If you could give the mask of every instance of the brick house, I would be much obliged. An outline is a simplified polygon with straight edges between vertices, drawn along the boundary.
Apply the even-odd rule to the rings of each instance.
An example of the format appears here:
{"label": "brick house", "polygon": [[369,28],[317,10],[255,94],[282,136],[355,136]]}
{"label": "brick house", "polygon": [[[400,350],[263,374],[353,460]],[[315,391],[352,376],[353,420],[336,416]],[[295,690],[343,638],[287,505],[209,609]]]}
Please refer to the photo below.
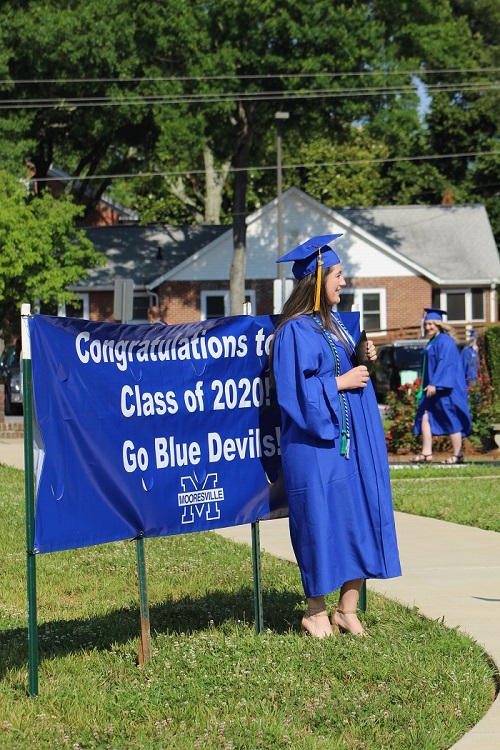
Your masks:
{"label": "brick house", "polygon": [[[476,328],[498,321],[498,300],[496,287],[500,279],[500,259],[485,208],[479,204],[443,206],[398,206],[335,210],[328,208],[294,187],[282,194],[284,252],[313,235],[342,232],[343,236],[334,245],[342,260],[348,287],[342,293],[343,309],[359,308],[363,325],[378,344],[390,339],[420,335],[420,319],[423,306],[434,306],[448,310],[448,320],[455,325],[460,338],[464,338],[467,326]],[[176,227],[104,226],[86,229],[89,239],[109,258],[106,266],[91,271],[89,278],[72,288],[80,297],[81,305],[77,314],[89,319],[112,320],[114,278],[129,278],[134,280],[134,322],[145,322],[147,307],[155,303],[162,308],[169,323],[185,323],[229,314],[229,279],[233,248],[232,229],[226,226],[206,226]],[[248,216],[247,241],[246,294],[255,315],[273,313],[277,275],[277,199]]]}

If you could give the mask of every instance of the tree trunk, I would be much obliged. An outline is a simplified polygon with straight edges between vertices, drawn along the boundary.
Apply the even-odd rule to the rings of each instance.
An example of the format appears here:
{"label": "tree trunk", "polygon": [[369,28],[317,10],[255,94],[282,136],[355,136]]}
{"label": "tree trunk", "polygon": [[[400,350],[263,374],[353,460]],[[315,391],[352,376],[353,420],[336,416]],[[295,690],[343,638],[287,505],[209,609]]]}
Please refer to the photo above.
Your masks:
{"label": "tree trunk", "polygon": [[222,165],[220,170],[216,171],[214,167],[214,158],[213,153],[209,147],[205,145],[204,152],[205,174],[206,189],[205,208],[205,224],[220,224],[220,218],[222,202],[222,192],[231,164],[230,158]]}

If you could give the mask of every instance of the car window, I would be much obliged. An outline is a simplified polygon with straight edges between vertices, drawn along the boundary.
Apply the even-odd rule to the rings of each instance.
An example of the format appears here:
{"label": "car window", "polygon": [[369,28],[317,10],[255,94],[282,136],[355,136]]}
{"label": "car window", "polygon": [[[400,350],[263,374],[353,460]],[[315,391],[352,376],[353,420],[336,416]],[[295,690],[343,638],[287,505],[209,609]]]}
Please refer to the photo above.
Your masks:
{"label": "car window", "polygon": [[412,369],[420,369],[423,347],[419,346],[406,346],[402,347],[395,347],[394,352],[394,359],[396,367],[403,370]]}
{"label": "car window", "polygon": [[391,353],[389,349],[383,349],[379,352],[378,356],[379,360],[382,365],[386,366],[391,364]]}
{"label": "car window", "polygon": [[18,361],[18,355],[15,349],[13,349],[8,353],[6,363],[6,367],[11,368],[17,366],[18,366],[19,362]]}

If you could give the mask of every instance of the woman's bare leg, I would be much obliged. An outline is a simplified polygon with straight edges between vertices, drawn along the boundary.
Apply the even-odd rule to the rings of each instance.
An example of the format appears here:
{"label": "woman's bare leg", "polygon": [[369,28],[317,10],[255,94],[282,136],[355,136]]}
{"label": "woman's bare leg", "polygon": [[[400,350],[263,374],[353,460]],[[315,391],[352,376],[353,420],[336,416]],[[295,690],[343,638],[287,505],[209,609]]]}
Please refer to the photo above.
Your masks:
{"label": "woman's bare leg", "polygon": [[422,418],[421,430],[422,434],[422,454],[427,455],[432,455],[432,434],[429,420],[427,412],[425,412]]}
{"label": "woman's bare leg", "polygon": [[343,631],[357,635],[366,635],[357,615],[357,610],[359,598],[359,593],[365,579],[355,579],[344,583],[341,589],[338,606],[332,617],[333,622]]}
{"label": "woman's bare leg", "polygon": [[453,455],[457,456],[461,456],[462,452],[462,435],[460,431],[449,436],[452,444]]}

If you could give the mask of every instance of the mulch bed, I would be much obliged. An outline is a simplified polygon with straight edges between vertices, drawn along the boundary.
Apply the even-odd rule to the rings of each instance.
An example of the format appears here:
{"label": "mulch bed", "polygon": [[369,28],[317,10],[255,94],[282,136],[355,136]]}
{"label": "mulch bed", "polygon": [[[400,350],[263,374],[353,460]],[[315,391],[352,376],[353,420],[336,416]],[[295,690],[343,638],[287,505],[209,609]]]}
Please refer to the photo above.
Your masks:
{"label": "mulch bed", "polygon": [[[500,461],[500,449],[493,444],[493,447],[477,448],[470,444],[469,440],[464,440],[463,447],[463,453],[466,463],[467,459],[477,461]],[[410,463],[415,453],[411,452],[401,452],[396,454],[392,453],[388,454],[389,459],[389,463]],[[435,452],[433,463],[438,464],[452,454],[451,450],[449,451]]]}

